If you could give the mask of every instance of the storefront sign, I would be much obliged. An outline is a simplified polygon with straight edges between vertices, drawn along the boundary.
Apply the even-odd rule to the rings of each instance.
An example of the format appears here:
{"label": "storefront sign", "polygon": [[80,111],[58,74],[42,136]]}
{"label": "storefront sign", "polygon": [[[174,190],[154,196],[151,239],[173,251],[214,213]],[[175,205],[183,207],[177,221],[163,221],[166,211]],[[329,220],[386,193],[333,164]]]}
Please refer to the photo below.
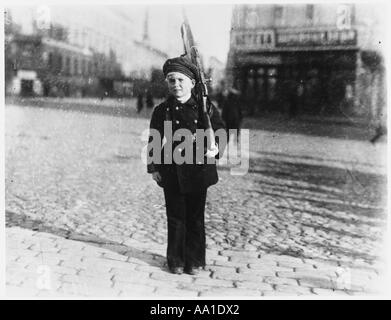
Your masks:
{"label": "storefront sign", "polygon": [[234,37],[234,44],[237,49],[258,49],[273,48],[275,45],[275,34],[273,30],[261,30],[259,31],[243,32],[237,33]]}
{"label": "storefront sign", "polygon": [[276,55],[271,56],[257,55],[242,55],[237,57],[237,62],[240,64],[248,64],[269,65],[278,65],[282,63],[282,60],[280,55],[274,54]]}
{"label": "storefront sign", "polygon": [[356,32],[355,30],[327,30],[323,31],[307,31],[293,32],[295,31],[280,32],[277,34],[276,41],[276,46],[280,47],[301,46],[327,46],[350,45],[356,45],[357,41]]}

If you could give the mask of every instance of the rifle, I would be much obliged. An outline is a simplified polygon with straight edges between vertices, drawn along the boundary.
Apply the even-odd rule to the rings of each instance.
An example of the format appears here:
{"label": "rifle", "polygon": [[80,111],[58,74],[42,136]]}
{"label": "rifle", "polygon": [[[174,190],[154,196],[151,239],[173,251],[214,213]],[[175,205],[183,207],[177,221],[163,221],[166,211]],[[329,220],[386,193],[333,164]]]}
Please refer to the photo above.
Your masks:
{"label": "rifle", "polygon": [[201,108],[201,120],[206,133],[207,139],[207,149],[206,156],[209,158],[214,158],[218,151],[218,149],[216,146],[214,132],[211,123],[208,111],[208,95],[207,82],[210,82],[210,79],[206,79],[203,70],[200,54],[196,46],[191,30],[190,25],[185,14],[184,15],[184,21],[181,27],[181,33],[185,52],[183,56],[186,56],[197,68],[197,77],[195,86],[194,91],[196,100]]}

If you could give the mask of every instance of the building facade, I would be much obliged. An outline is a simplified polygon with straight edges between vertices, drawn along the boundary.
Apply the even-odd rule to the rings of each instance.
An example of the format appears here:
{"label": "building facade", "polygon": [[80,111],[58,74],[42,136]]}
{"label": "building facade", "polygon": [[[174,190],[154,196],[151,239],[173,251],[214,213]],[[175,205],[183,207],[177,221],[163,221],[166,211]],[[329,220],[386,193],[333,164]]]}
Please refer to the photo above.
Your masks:
{"label": "building facade", "polygon": [[[131,7],[132,12],[128,12],[117,6],[39,6],[37,7],[14,7],[6,9],[7,26],[16,25],[18,29],[9,27],[6,37],[6,64],[13,74],[12,79],[7,79],[7,93],[29,95],[77,96],[94,95],[131,95],[133,86],[132,81],[147,81],[151,76],[153,70],[160,69],[167,56],[164,52],[156,49],[148,42],[148,20],[143,7]],[[144,27],[144,39],[138,40]]]}
{"label": "building facade", "polygon": [[227,77],[231,83],[240,89],[249,114],[268,112],[278,112],[292,114],[308,114],[342,116],[357,115],[375,117],[384,110],[384,70],[381,49],[381,34],[376,32],[381,30],[378,11],[373,11],[370,5],[350,4],[345,5],[331,4],[291,4],[289,5],[243,5],[235,6],[233,11],[230,47],[227,63]]}

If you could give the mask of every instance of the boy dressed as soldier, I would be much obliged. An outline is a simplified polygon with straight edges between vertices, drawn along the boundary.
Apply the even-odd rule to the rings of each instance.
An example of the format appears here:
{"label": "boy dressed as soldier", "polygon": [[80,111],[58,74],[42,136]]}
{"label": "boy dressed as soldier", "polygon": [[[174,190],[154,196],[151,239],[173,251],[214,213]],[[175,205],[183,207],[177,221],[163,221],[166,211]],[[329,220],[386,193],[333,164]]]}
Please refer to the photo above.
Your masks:
{"label": "boy dressed as soldier", "polygon": [[[177,274],[187,273],[196,275],[205,265],[205,233],[204,216],[207,188],[218,182],[218,177],[215,163],[206,160],[201,162],[194,155],[191,162],[176,163],[174,156],[171,163],[165,163],[165,148],[174,151],[181,141],[164,141],[164,122],[168,120],[172,127],[173,136],[178,129],[187,129],[196,138],[196,129],[205,129],[202,122],[201,111],[202,106],[197,102],[192,92],[197,80],[197,68],[187,57],[178,57],[172,59],[168,59],[163,66],[163,72],[167,82],[170,95],[166,101],[155,107],[151,117],[150,128],[156,130],[160,133],[162,147],[161,154],[161,163],[150,161],[147,168],[153,179],[163,188],[166,206],[167,223],[168,231],[167,262],[170,272]],[[209,102],[208,114],[213,130],[224,129],[224,124],[216,107]],[[216,158],[222,155],[225,146],[221,144],[216,146],[212,153],[208,152],[206,156]],[[193,147],[194,152],[199,150],[194,140]],[[149,145],[147,150],[152,150]],[[151,144],[151,136],[148,143]]]}

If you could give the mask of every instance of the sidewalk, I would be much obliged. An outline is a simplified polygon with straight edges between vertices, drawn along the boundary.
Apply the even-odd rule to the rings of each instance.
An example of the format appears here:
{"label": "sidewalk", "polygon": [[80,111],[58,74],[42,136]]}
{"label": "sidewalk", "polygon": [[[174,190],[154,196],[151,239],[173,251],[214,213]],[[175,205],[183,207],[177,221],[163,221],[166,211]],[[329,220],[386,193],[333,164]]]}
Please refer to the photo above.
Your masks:
{"label": "sidewalk", "polygon": [[337,296],[346,297],[358,295],[380,294],[383,282],[382,277],[367,263],[357,264],[352,268],[348,265],[338,264],[320,260],[302,259],[284,255],[277,255],[256,251],[207,250],[207,270],[197,276],[184,275],[175,275],[168,273],[164,265],[165,246],[156,244],[137,242],[133,240],[123,244],[99,243],[99,239],[70,234],[68,239],[48,233],[29,230],[11,226],[6,232],[7,246],[7,297],[136,297],[151,298],[174,297],[184,298],[199,297],[222,297],[321,296]]}
{"label": "sidewalk", "polygon": [[[145,166],[139,161],[142,144],[139,133],[149,126],[147,116],[122,118],[33,108],[21,108],[9,106],[6,110],[7,119],[6,134],[6,275],[8,296],[41,297],[140,297],[149,298],[176,297],[233,297],[312,296],[338,295],[348,298],[353,295],[374,295],[383,290],[385,265],[378,261],[386,218],[381,191],[385,183],[386,160],[384,156],[387,144],[307,135],[299,132],[276,132],[280,128],[289,127],[287,121],[277,125],[268,119],[250,119],[256,127],[250,131],[250,169],[248,175],[240,177],[230,175],[227,167],[219,168],[221,182],[211,188],[207,205],[207,270],[198,276],[170,274],[165,267],[166,223],[163,194],[145,171]],[[297,128],[306,129],[305,125],[299,124]]]}

